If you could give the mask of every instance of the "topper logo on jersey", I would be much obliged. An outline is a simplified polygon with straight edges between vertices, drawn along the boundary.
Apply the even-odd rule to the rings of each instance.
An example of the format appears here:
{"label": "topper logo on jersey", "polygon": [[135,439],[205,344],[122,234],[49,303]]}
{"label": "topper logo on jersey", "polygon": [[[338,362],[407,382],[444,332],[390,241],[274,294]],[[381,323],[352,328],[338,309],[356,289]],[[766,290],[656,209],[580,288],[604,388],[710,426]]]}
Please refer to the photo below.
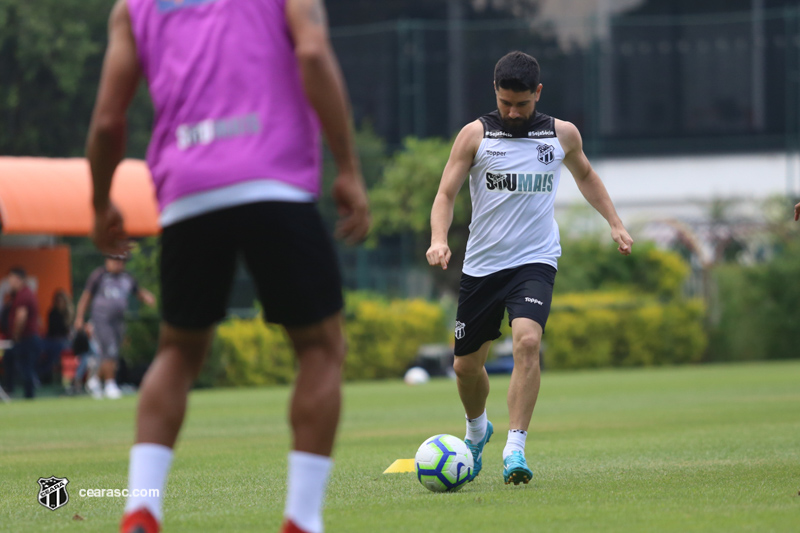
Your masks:
{"label": "topper logo on jersey", "polygon": [[539,161],[545,164],[549,164],[552,163],[555,157],[554,150],[554,146],[547,144],[543,144],[538,146],[538,155],[537,157]]}
{"label": "topper logo on jersey", "polygon": [[498,173],[486,172],[486,186],[489,191],[522,194],[529,194],[552,193],[554,186],[554,173]]}

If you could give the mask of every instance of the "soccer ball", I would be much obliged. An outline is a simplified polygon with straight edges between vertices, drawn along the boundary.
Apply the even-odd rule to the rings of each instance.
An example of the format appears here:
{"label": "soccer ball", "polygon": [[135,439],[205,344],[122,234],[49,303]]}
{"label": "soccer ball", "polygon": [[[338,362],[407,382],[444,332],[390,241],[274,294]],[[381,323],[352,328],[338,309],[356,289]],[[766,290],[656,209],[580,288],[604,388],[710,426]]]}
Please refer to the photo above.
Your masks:
{"label": "soccer ball", "polygon": [[462,440],[452,435],[440,434],[429,438],[420,446],[415,456],[416,472],[420,483],[428,489],[435,492],[457,491],[468,482],[473,470],[474,464],[472,453]]}
{"label": "soccer ball", "polygon": [[412,367],[405,373],[404,378],[405,383],[409,385],[417,385],[424,384],[428,382],[430,378],[429,373],[424,369],[420,367]]}

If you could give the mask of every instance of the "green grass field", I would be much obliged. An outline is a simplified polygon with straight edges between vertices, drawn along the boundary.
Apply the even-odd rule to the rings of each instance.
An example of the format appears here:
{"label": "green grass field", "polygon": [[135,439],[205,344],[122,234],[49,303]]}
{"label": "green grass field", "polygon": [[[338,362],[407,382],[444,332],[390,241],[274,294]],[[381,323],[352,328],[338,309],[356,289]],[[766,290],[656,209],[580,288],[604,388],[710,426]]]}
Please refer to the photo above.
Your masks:
{"label": "green grass field", "polygon": [[[458,493],[433,494],[424,489],[412,474],[381,474],[394,459],[411,458],[422,441],[435,433],[451,433],[463,438],[464,422],[454,382],[440,379],[416,388],[397,382],[354,383],[346,387],[346,404],[326,510],[327,532],[517,531],[600,532],[800,531],[800,362],[562,373],[546,372],[526,449],[535,478],[528,486],[503,485],[501,455],[507,429],[505,398],[508,377],[493,378],[488,413],[497,431],[485,452],[483,473]],[[0,530],[12,532],[115,532],[124,502],[122,498],[80,498],[80,488],[126,488],[127,454],[133,436],[134,397],[114,402],[77,398],[49,399],[0,405]],[[278,531],[283,507],[288,436],[285,414],[288,388],[198,391],[192,395],[190,414],[175,458],[165,501],[165,532]],[[67,476],[70,503],[54,512],[37,503],[38,477]]]}

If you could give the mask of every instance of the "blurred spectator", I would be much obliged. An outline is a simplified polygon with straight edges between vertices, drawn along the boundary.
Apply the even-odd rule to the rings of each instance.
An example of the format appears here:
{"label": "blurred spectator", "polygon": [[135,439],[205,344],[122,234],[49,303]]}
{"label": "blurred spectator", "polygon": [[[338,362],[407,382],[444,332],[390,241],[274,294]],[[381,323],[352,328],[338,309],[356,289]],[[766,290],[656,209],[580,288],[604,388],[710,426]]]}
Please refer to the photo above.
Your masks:
{"label": "blurred spectator", "polygon": [[61,353],[69,345],[70,328],[73,318],[73,309],[71,300],[64,289],[59,289],[53,295],[52,305],[48,315],[48,325],[44,343],[44,351],[39,363],[38,373],[40,381],[44,383],[55,382],[56,370],[59,366]]}
{"label": "blurred spectator", "polygon": [[800,203],[799,203],[795,205],[794,212],[794,217],[795,221],[798,221],[800,218]]}
{"label": "blurred spectator", "polygon": [[13,392],[15,383],[16,374],[18,370],[22,373],[25,398],[34,398],[35,380],[34,364],[41,352],[41,339],[39,335],[39,312],[37,300],[33,292],[26,284],[26,272],[20,267],[13,267],[9,273],[8,280],[13,296],[8,315],[8,330],[14,346],[10,353],[6,352],[3,358],[6,382],[6,389],[9,394]]}
{"label": "blurred spectator", "polygon": [[[71,348],[74,355],[79,358],[79,364],[74,375],[69,392],[73,394],[79,394],[83,389],[84,383],[84,379],[87,375],[96,376],[98,363],[97,360],[98,351],[96,342],[93,338],[93,331],[92,322],[87,322],[82,329],[76,331],[73,339]],[[92,394],[94,398],[102,398],[102,389],[98,386],[92,390],[87,386],[86,390]]]}
{"label": "blurred spectator", "polygon": [[10,325],[10,312],[13,299],[13,291],[9,291],[2,294],[2,302],[0,302],[0,338],[9,339],[11,338]]}
{"label": "blurred spectator", "polygon": [[76,331],[83,329],[86,310],[91,303],[91,321],[93,325],[93,337],[97,343],[100,359],[100,365],[97,377],[93,376],[86,384],[96,398],[101,388],[101,380],[104,381],[103,392],[107,398],[116,399],[122,396],[115,379],[120,347],[124,336],[125,324],[125,313],[128,307],[128,297],[135,294],[146,305],[155,306],[155,298],[152,293],[140,287],[134,277],[125,270],[125,256],[107,256],[104,267],[99,267],[91,274],[78,303],[75,324]]}

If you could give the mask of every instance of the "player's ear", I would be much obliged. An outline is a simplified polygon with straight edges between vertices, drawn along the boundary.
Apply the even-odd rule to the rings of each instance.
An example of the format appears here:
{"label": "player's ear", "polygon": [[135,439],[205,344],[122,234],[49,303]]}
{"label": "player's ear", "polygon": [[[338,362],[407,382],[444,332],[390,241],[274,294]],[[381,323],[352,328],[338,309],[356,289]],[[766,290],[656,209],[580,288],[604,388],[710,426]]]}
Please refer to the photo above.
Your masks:
{"label": "player's ear", "polygon": [[535,101],[538,102],[540,98],[543,85],[540,83],[536,89],[535,92]]}

